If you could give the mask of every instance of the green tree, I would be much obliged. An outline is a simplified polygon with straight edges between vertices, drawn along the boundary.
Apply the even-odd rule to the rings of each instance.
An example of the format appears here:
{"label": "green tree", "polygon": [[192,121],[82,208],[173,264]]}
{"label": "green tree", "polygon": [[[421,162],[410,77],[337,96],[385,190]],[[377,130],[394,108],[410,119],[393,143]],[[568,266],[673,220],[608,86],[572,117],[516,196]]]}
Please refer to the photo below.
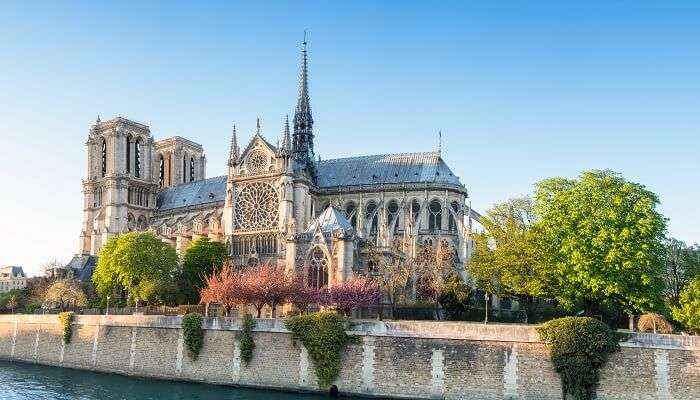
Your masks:
{"label": "green tree", "polygon": [[529,197],[509,199],[506,203],[497,204],[482,217],[481,223],[484,227],[484,232],[474,235],[475,245],[475,251],[467,267],[474,282],[477,287],[491,294],[507,297],[515,297],[522,301],[538,296],[544,296],[546,288],[545,281],[546,274],[543,274],[535,254],[531,227],[535,219],[532,201]]}
{"label": "green tree", "polygon": [[673,318],[684,325],[688,329],[696,332],[700,331],[700,277],[690,282],[682,291],[679,297],[679,306],[672,308],[672,312]]}
{"label": "green tree", "polygon": [[187,302],[191,304],[195,304],[199,303],[199,293],[204,286],[204,277],[211,275],[214,270],[219,269],[228,258],[228,253],[226,247],[223,243],[210,241],[208,238],[201,238],[191,242],[184,254],[182,267],[183,271],[181,282],[181,291]]}
{"label": "green tree", "polygon": [[103,299],[112,294],[117,294],[133,301],[139,299],[148,303],[158,303],[163,300],[158,296],[162,291],[153,289],[168,286],[174,282],[177,269],[177,256],[173,248],[160,240],[152,233],[144,232],[131,232],[110,239],[101,250],[99,259],[92,279],[99,296]]}
{"label": "green tree", "polygon": [[678,305],[681,292],[690,281],[696,278],[700,278],[700,246],[696,245],[692,246],[688,246],[683,242],[674,238],[670,238],[665,241],[666,253],[665,262],[666,268],[664,276],[665,286],[665,294],[668,301],[671,305]]}
{"label": "green tree", "polygon": [[572,308],[577,300],[582,300],[590,313],[597,310],[600,305],[610,306],[632,314],[656,309],[660,306],[663,288],[665,218],[655,209],[659,202],[658,197],[642,185],[627,181],[618,174],[610,171],[589,171],[572,180],[560,178],[547,179],[537,184],[534,209],[539,220],[533,225],[533,237],[536,241],[537,258],[550,278],[547,283],[554,297],[567,308]]}
{"label": "green tree", "polygon": [[446,284],[439,298],[439,303],[444,309],[448,320],[459,320],[465,312],[469,309],[471,298],[471,289],[465,284],[457,273],[453,273],[447,280]]}

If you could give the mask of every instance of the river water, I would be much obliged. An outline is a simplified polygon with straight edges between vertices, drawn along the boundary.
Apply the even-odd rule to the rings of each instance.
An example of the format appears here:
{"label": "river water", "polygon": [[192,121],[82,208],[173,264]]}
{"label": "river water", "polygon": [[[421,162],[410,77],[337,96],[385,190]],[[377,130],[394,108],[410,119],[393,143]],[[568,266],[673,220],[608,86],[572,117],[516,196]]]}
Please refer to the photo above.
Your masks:
{"label": "river water", "polygon": [[279,392],[236,388],[203,384],[139,378],[64,368],[0,361],[0,399],[5,400],[207,400],[269,400],[273,399],[286,400],[312,400],[327,399],[327,397],[302,394],[291,394]]}

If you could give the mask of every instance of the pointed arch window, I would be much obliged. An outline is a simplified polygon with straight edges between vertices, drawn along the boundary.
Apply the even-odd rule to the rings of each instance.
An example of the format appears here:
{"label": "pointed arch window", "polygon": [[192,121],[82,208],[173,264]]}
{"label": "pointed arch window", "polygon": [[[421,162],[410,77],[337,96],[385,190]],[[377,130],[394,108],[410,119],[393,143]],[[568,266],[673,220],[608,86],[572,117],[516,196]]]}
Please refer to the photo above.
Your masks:
{"label": "pointed arch window", "polygon": [[127,174],[131,174],[131,142],[129,136],[127,136],[126,139],[126,170]]}
{"label": "pointed arch window", "polygon": [[387,210],[388,214],[387,215],[387,226],[389,230],[393,233],[397,232],[398,226],[398,219],[397,221],[399,210],[399,206],[397,200],[392,200],[388,203]]}
{"label": "pointed arch window", "polygon": [[163,187],[165,182],[165,161],[163,156],[162,153],[159,157],[159,177],[160,187]]}
{"label": "pointed arch window", "polygon": [[442,230],[442,206],[440,202],[436,199],[430,202],[429,207],[429,230],[434,232]]}
{"label": "pointed arch window", "polygon": [[186,183],[187,181],[187,156],[185,155],[183,156],[182,167],[182,183]]}
{"label": "pointed arch window", "polygon": [[378,230],[378,213],[376,212],[377,206],[375,202],[370,202],[366,208],[365,217],[366,221],[371,219],[370,228],[370,234],[376,234]]}
{"label": "pointed arch window", "polygon": [[102,141],[101,162],[101,176],[105,178],[107,171],[107,145],[105,140],[103,137]]}
{"label": "pointed arch window", "polygon": [[350,222],[355,229],[357,229],[357,215],[356,208],[357,208],[354,202],[350,201],[346,204],[345,209],[345,214],[346,218],[348,218]]}
{"label": "pointed arch window", "polygon": [[309,265],[308,276],[308,284],[309,286],[317,289],[328,286],[328,259],[324,251],[320,247],[315,247],[310,254],[308,261]]}
{"label": "pointed arch window", "polygon": [[190,159],[190,174],[189,181],[192,182],[195,180],[195,166],[194,159],[192,156]]}
{"label": "pointed arch window", "polygon": [[413,199],[411,203],[411,213],[413,222],[415,223],[418,221],[420,214],[420,208],[421,208],[420,204],[417,199]]}
{"label": "pointed arch window", "polygon": [[136,178],[140,178],[141,172],[141,140],[137,139],[134,144],[134,158],[135,164],[134,173]]}
{"label": "pointed arch window", "polygon": [[452,214],[452,211],[449,215],[449,221],[448,223],[450,232],[457,232],[457,222],[455,218],[455,216],[457,216],[459,212],[459,205],[456,201],[452,201],[450,205],[451,208],[453,212]]}

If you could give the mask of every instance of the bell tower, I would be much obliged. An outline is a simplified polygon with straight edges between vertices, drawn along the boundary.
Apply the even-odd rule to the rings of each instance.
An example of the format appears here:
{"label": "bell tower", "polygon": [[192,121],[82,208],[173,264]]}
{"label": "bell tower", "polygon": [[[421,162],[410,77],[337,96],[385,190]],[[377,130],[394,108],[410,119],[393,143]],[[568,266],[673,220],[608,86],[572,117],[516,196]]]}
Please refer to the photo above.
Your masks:
{"label": "bell tower", "polygon": [[103,122],[98,118],[90,130],[86,144],[88,153],[87,176],[83,181],[84,206],[79,250],[81,254],[97,255],[102,246],[113,236],[134,230],[146,229],[150,215],[155,206],[157,184],[153,174],[153,139],[148,126],[119,117]]}

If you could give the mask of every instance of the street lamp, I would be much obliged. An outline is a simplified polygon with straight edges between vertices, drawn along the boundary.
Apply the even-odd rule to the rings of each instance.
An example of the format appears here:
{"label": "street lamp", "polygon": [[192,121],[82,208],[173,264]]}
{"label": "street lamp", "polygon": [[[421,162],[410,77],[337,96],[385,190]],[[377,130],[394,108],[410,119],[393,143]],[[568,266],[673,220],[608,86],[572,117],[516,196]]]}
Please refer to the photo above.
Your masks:
{"label": "street lamp", "polygon": [[488,322],[488,310],[489,294],[487,291],[484,296],[485,300],[485,319],[484,323],[487,324]]}
{"label": "street lamp", "polygon": [[107,296],[106,314],[104,315],[108,315],[109,313],[109,306],[110,296]]}

